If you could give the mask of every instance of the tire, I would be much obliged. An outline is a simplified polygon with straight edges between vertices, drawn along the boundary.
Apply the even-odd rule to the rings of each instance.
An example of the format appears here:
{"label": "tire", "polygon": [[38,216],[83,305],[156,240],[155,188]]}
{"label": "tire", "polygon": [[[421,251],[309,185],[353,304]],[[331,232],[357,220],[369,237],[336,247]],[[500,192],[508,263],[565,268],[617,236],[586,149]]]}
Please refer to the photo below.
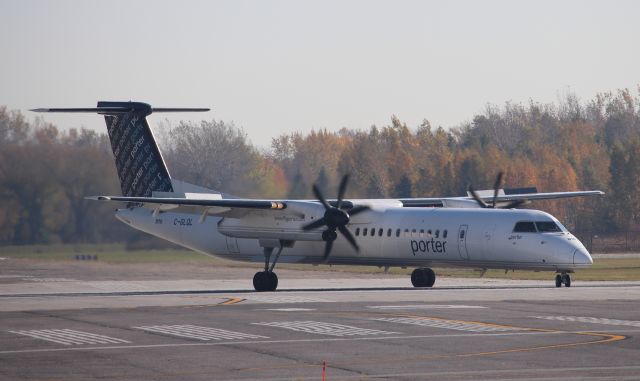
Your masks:
{"label": "tire", "polygon": [[414,270],[411,275],[411,281],[413,286],[416,287],[424,287],[426,286],[426,282],[424,274],[423,269],[417,268],[419,269],[414,269]]}
{"label": "tire", "polygon": [[426,284],[424,285],[427,287],[432,287],[434,284],[436,279],[436,275],[434,271],[433,270],[429,268],[424,268],[423,271],[427,280]]}
{"label": "tire", "polygon": [[557,288],[561,287],[563,282],[562,277],[560,274],[557,274],[555,278],[555,285]]}
{"label": "tire", "polygon": [[411,282],[414,287],[432,287],[435,282],[436,277],[434,272],[429,268],[418,268],[413,271],[411,275]]}
{"label": "tire", "polygon": [[563,277],[563,282],[566,288],[567,287],[571,287],[571,279],[569,274],[563,274],[562,279]]}
{"label": "tire", "polygon": [[265,285],[264,272],[256,272],[253,278],[253,284],[255,291],[262,292],[260,291],[265,291],[264,287]]}
{"label": "tire", "polygon": [[269,272],[267,273],[266,273],[269,280],[269,287],[268,291],[274,291],[277,289],[278,283],[278,278],[275,272]]}

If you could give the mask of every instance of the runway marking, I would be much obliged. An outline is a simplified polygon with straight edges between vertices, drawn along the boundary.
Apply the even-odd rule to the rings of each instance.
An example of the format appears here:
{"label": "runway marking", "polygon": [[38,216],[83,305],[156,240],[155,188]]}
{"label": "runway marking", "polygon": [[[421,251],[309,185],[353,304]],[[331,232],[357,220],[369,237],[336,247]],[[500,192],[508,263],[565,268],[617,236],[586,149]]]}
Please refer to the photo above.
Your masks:
{"label": "runway marking", "polygon": [[393,334],[397,334],[397,332],[391,332],[372,329],[368,329],[333,323],[329,323],[314,321],[286,321],[284,322],[269,322],[253,323],[251,324],[266,326],[283,328],[295,331],[316,334],[335,336],[341,337],[346,336],[384,335]]}
{"label": "runway marking", "polygon": [[305,308],[274,308],[272,309],[261,309],[263,310],[270,311],[289,312],[301,312],[314,311],[317,309]]}
{"label": "runway marking", "polygon": [[300,296],[290,295],[281,295],[248,295],[244,296],[244,299],[252,301],[267,303],[305,303],[328,302],[333,302],[325,299],[317,298],[313,298]]}
{"label": "runway marking", "polygon": [[[259,340],[213,342],[187,343],[171,343],[136,345],[116,345],[96,347],[78,347],[35,349],[9,350],[0,350],[0,355],[7,354],[21,354],[75,351],[122,350],[182,347],[207,346],[220,346],[244,344],[251,345],[263,345],[305,343],[367,341],[412,340],[435,338],[449,338],[454,337],[476,339],[480,338],[484,340],[488,337],[537,335],[555,335],[572,334],[594,336],[596,340],[566,343],[550,346],[529,347],[510,349],[505,351],[470,353],[438,355],[429,355],[410,358],[397,358],[385,357],[375,361],[381,363],[391,361],[419,361],[431,359],[458,357],[483,356],[490,354],[498,354],[502,352],[525,352],[549,348],[568,347],[608,343],[626,339],[626,336],[601,333],[550,331],[539,330],[533,331],[494,333],[488,333],[480,335],[456,334],[414,335],[388,336],[342,337],[303,339]],[[268,368],[291,368],[296,366],[283,365]],[[317,365],[297,365],[301,367],[312,367]],[[352,360],[349,364],[356,364]]]}
{"label": "runway marking", "polygon": [[512,331],[529,330],[526,328],[522,328],[510,326],[499,325],[477,322],[472,322],[426,317],[391,317],[387,318],[374,318],[370,320],[389,322],[432,327],[472,332],[505,332]]}
{"label": "runway marking", "polygon": [[624,320],[613,319],[605,318],[589,317],[569,316],[532,316],[532,318],[550,320],[563,321],[576,322],[609,325],[625,326],[640,327],[640,321]]}
{"label": "runway marking", "polygon": [[34,338],[52,342],[65,345],[101,344],[131,343],[129,341],[121,339],[80,331],[68,329],[52,329],[50,330],[31,330],[9,331],[9,332]]}
{"label": "runway marking", "polygon": [[40,278],[30,277],[26,277],[22,279],[23,281],[40,282],[76,282],[79,281],[75,279],[63,278]]}
{"label": "runway marking", "polygon": [[216,340],[236,340],[259,339],[266,339],[269,337],[258,335],[248,334],[244,333],[214,328],[190,325],[159,325],[155,326],[143,326],[131,327],[137,329],[174,336],[199,340],[203,341]]}
{"label": "runway marking", "polygon": [[229,299],[221,303],[218,304],[220,305],[231,305],[239,303],[245,300],[245,299],[237,297],[232,297],[234,298],[227,298]]}
{"label": "runway marking", "polygon": [[436,309],[484,309],[489,308],[484,306],[462,305],[437,305],[422,304],[418,305],[403,305],[381,306],[369,306],[366,308],[385,310],[393,310],[416,309],[423,309],[427,310]]}

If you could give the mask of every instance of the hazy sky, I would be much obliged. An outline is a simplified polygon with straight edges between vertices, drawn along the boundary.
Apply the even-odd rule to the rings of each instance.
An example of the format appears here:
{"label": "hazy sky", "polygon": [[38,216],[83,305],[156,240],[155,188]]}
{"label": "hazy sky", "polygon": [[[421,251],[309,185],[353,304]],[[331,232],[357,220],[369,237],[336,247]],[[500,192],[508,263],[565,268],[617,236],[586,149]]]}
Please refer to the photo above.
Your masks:
{"label": "hazy sky", "polygon": [[[582,99],[591,99],[596,93],[640,84],[639,1],[513,1],[178,1],[64,1],[0,0],[0,105],[24,111],[37,107],[91,107],[99,100],[139,100],[158,106],[211,106],[214,111],[203,115],[153,115],[152,124],[168,116],[173,120],[213,118],[231,121],[244,128],[253,142],[266,148],[274,136],[291,131],[308,131],[313,128],[368,128],[371,124],[386,125],[393,113],[413,127],[426,117],[434,125],[453,126],[472,118],[488,103],[555,101],[560,94],[572,91]],[[46,119],[63,127],[83,126],[105,131],[102,118],[95,115],[45,115]]]}

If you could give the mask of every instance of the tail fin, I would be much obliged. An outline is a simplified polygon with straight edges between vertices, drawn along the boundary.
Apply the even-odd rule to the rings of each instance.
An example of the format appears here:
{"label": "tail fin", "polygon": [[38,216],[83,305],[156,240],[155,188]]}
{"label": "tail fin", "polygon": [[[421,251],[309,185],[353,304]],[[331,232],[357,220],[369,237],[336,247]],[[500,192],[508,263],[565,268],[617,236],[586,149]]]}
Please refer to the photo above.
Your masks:
{"label": "tail fin", "polygon": [[104,115],[120,181],[123,195],[129,197],[151,197],[153,192],[174,192],[169,172],[163,159],[151,130],[145,118],[153,112],[209,111],[209,109],[193,108],[184,109],[178,108],[152,108],[149,104],[138,102],[115,102],[99,101],[96,108],[37,109],[31,111],[44,112],[94,112]]}

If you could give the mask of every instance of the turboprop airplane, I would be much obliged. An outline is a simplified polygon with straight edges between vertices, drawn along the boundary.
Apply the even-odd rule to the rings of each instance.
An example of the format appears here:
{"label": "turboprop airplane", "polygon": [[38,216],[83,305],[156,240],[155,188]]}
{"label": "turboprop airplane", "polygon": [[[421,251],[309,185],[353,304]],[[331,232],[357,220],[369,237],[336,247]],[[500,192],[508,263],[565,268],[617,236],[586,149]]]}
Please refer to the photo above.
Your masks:
{"label": "turboprop airplane", "polygon": [[188,112],[210,111],[204,108],[152,108],[149,104],[137,102],[100,102],[94,108],[34,109],[38,112],[90,112],[104,115],[123,195],[86,197],[93,200],[126,203],[115,212],[117,218],[131,227],[205,254],[238,261],[264,262],[264,270],[254,274],[253,284],[256,291],[275,291],[279,282],[274,269],[278,262],[316,264],[415,267],[410,277],[414,287],[433,287],[436,277],[431,267],[448,266],[487,269],[554,271],[556,287],[571,286],[570,272],[592,266],[592,258],[584,245],[554,217],[542,211],[515,208],[529,201],[604,194],[600,191],[536,193],[530,192],[511,194],[501,189],[502,175],[498,176],[493,194],[477,192],[470,188],[467,197],[391,199],[345,199],[348,177],[342,177],[335,200],[327,200],[317,186],[312,187],[317,200],[257,199],[240,198],[187,183],[171,177],[146,119],[153,112]]}

